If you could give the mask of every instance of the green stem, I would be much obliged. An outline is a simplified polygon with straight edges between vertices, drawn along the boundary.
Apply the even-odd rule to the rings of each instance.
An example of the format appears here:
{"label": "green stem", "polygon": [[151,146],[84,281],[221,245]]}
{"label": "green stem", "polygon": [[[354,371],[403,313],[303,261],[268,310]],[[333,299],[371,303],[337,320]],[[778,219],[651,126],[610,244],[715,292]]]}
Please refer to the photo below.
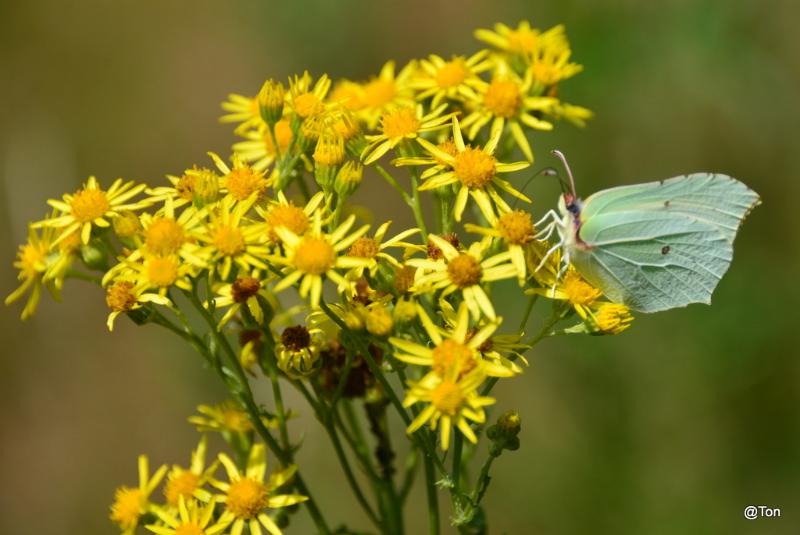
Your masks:
{"label": "green stem", "polygon": [[452,467],[452,480],[456,489],[456,493],[459,493],[460,485],[460,480],[462,464],[463,438],[462,434],[460,432],[456,432],[454,437]]}
{"label": "green stem", "polygon": [[437,491],[435,483],[435,479],[434,468],[430,456],[425,454],[423,462],[424,467],[426,488],[429,522],[429,533],[432,535],[437,535],[440,533],[439,520],[439,509]]}
{"label": "green stem", "polygon": [[499,454],[490,453],[490,454],[485,461],[482,467],[474,489],[471,496],[471,500],[474,507],[477,507],[482,499],[488,487],[490,478],[489,477],[489,472],[492,464]]}
{"label": "green stem", "polygon": [[[231,364],[242,389],[239,396],[243,402],[257,433],[282,464],[286,466],[293,464],[293,456],[291,450],[285,451],[267,429],[262,420],[260,411],[254,400],[247,376],[242,367],[227,338],[218,331],[215,318],[209,313],[200,301],[195,291],[184,291],[185,295],[192,303],[209,327],[210,333],[215,339],[219,347],[222,347]],[[298,471],[294,477],[296,486],[299,492],[308,498],[304,504],[316,526],[323,535],[327,535],[331,533],[309,489]]]}

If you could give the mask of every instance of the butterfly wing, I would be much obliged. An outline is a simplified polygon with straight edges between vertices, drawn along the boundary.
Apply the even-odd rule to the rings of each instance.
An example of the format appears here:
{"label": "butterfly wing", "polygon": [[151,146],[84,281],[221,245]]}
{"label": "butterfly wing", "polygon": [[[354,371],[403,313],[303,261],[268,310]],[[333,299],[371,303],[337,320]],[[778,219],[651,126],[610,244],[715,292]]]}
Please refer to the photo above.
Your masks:
{"label": "butterfly wing", "polygon": [[722,174],[696,173],[649,183],[616,187],[596,193],[585,200],[581,213],[581,220],[588,221],[600,214],[633,210],[640,211],[676,213],[708,224],[718,229],[728,241],[732,243],[743,219],[760,201],[758,194],[736,179]]}
{"label": "butterfly wing", "polygon": [[588,247],[573,245],[570,249],[570,260],[584,277],[613,301],[623,303],[635,310],[650,313],[684,306],[697,302],[708,304],[716,286],[732,260],[732,243],[713,225],[679,213],[647,210],[623,210],[597,214],[585,221],[580,230],[580,237]]}

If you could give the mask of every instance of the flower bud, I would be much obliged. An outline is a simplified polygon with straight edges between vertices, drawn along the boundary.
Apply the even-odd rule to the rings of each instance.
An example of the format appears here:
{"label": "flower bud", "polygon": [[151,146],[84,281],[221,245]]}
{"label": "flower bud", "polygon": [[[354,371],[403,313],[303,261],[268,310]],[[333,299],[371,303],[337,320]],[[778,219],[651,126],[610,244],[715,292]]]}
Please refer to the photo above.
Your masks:
{"label": "flower bud", "polygon": [[365,325],[368,332],[376,336],[386,336],[391,334],[394,324],[392,316],[383,305],[377,303],[368,307],[365,312]]}
{"label": "flower bud", "polygon": [[272,128],[282,117],[285,97],[285,92],[282,83],[269,79],[263,85],[257,97],[260,113],[263,120]]}
{"label": "flower bud", "polygon": [[347,161],[340,169],[336,177],[334,185],[335,191],[342,196],[349,196],[357,189],[361,182],[363,177],[363,167],[360,163],[352,161]]}
{"label": "flower bud", "polygon": [[133,211],[124,211],[112,220],[112,226],[114,231],[119,238],[128,238],[132,237],[142,229],[142,226],[138,216]]}

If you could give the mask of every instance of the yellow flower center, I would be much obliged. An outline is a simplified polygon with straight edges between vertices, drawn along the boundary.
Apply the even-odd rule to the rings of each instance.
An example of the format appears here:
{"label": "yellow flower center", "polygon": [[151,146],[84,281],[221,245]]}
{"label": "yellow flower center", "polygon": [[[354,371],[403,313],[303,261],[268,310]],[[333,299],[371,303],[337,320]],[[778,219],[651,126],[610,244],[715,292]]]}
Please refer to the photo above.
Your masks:
{"label": "yellow flower center", "polygon": [[508,80],[494,80],[489,86],[484,96],[484,104],[489,111],[494,115],[498,117],[510,118],[516,115],[522,104],[522,98],[520,90],[518,86],[515,82]]}
{"label": "yellow flower center", "polygon": [[533,239],[534,229],[531,214],[522,210],[517,210],[505,213],[499,217],[498,228],[503,238],[510,244],[522,245]]}
{"label": "yellow flower center", "polygon": [[196,178],[194,175],[188,174],[184,174],[175,185],[175,189],[179,197],[185,200],[189,201],[193,200]]}
{"label": "yellow flower center", "polygon": [[[291,142],[293,136],[290,121],[287,119],[281,119],[275,123],[274,132],[277,143],[281,153],[285,153]],[[269,154],[274,154],[276,153],[272,137],[269,132],[265,132],[265,136],[266,152]]]}
{"label": "yellow flower center", "polygon": [[38,273],[46,268],[47,248],[42,244],[36,245],[28,243],[22,246],[18,254],[19,260],[17,264],[25,278],[29,279],[35,277]]}
{"label": "yellow flower center", "polygon": [[396,88],[394,82],[390,80],[386,80],[378,78],[371,81],[364,86],[364,102],[368,107],[379,108],[390,102],[395,98],[396,92]]}
{"label": "yellow flower center", "polygon": [[461,388],[454,382],[450,380],[445,380],[431,391],[431,401],[435,408],[444,414],[452,416],[456,414],[461,406],[465,397]]}
{"label": "yellow flower center", "polygon": [[115,494],[115,500],[111,507],[111,513],[110,518],[121,527],[127,530],[135,527],[140,517],[144,512],[145,499],[142,493],[138,488],[124,487],[119,487]]}
{"label": "yellow flower center", "polygon": [[352,244],[348,251],[348,256],[352,256],[360,258],[373,258],[379,253],[379,245],[375,239],[367,237],[360,237]]}
{"label": "yellow flower center", "polygon": [[361,85],[351,82],[344,81],[336,86],[331,93],[330,98],[331,102],[336,102],[344,106],[346,109],[354,111],[360,109],[363,105],[361,97]]}
{"label": "yellow flower center", "polygon": [[460,254],[448,263],[447,269],[449,277],[452,283],[461,288],[477,284],[480,282],[482,272],[480,264],[475,258],[468,254]]}
{"label": "yellow flower center", "polygon": [[221,224],[215,230],[212,237],[212,243],[223,255],[230,256],[234,256],[244,250],[245,246],[244,238],[240,229],[230,225],[225,224]]}
{"label": "yellow flower center", "polygon": [[119,312],[130,310],[136,304],[137,300],[132,291],[134,284],[128,281],[121,281],[115,283],[108,288],[106,294],[106,301],[107,305],[112,311]]}
{"label": "yellow flower center", "polygon": [[438,86],[442,89],[447,89],[457,86],[462,83],[468,74],[465,62],[463,58],[456,58],[446,63],[439,70],[437,70],[435,78]]}
{"label": "yellow flower center", "polygon": [[167,482],[164,489],[164,495],[169,505],[173,506],[177,506],[181,496],[186,500],[190,499],[195,491],[198,487],[199,477],[189,470],[182,470],[179,475],[170,478]]}
{"label": "yellow flower center", "polygon": [[513,30],[507,34],[508,43],[508,47],[510,51],[520,54],[529,53],[534,51],[538,40],[538,32],[528,29],[520,29],[516,30]]}
{"label": "yellow flower center", "polygon": [[457,366],[460,373],[465,373],[474,368],[476,363],[473,357],[473,351],[467,346],[450,339],[445,340],[432,351],[433,364],[432,367],[433,371],[440,376],[446,376],[448,371]]}
{"label": "yellow flower center", "polygon": [[222,409],[222,422],[225,427],[233,431],[240,432],[245,432],[252,429],[252,424],[246,412],[234,407],[226,407]]}
{"label": "yellow flower center", "polygon": [[272,241],[277,242],[279,238],[272,229],[279,227],[285,228],[296,235],[301,235],[305,233],[310,224],[309,218],[301,208],[291,204],[276,204],[269,212],[266,217],[266,221],[270,228],[269,236]]}
{"label": "yellow flower center", "polygon": [[580,275],[573,271],[569,271],[566,275],[563,282],[563,289],[566,294],[569,301],[574,305],[586,305],[590,304],[602,295],[600,291],[596,289],[584,280]]}
{"label": "yellow flower center", "polygon": [[496,171],[496,160],[493,155],[489,154],[478,148],[466,147],[465,151],[456,154],[455,159],[452,165],[454,172],[461,183],[469,188],[479,189],[484,187],[491,182],[495,175]]}
{"label": "yellow flower center", "polygon": [[235,200],[242,201],[246,199],[253,193],[262,191],[267,187],[267,182],[264,178],[263,174],[246,165],[235,167],[224,177],[224,184],[230,194]]}
{"label": "yellow flower center", "polygon": [[71,206],[72,214],[76,220],[82,223],[90,222],[102,216],[108,212],[110,208],[110,204],[104,191],[97,189],[85,189],[76,193],[73,197],[70,204]]}
{"label": "yellow flower center", "polygon": [[150,252],[159,255],[167,255],[178,251],[184,243],[185,239],[184,231],[181,225],[177,223],[174,219],[166,217],[159,217],[154,220],[147,229],[145,239],[145,243]]}
{"label": "yellow flower center", "polygon": [[324,106],[318,97],[312,93],[304,93],[297,96],[293,100],[295,112],[302,118],[306,118],[320,113],[324,110]]}
{"label": "yellow flower center", "polygon": [[146,272],[148,280],[155,286],[164,288],[173,284],[178,278],[178,261],[172,257],[164,257],[156,256],[149,258],[146,262]]}
{"label": "yellow flower center", "polygon": [[250,478],[243,478],[232,483],[227,493],[226,507],[236,518],[249,520],[255,517],[267,506],[268,500],[268,494],[266,486],[260,482]]}
{"label": "yellow flower center", "polygon": [[262,286],[258,279],[251,277],[240,277],[235,280],[231,287],[231,294],[234,301],[241,304],[251,297],[255,296]]}
{"label": "yellow flower center", "polygon": [[325,239],[319,238],[305,237],[300,243],[295,251],[293,261],[296,268],[302,272],[313,275],[320,275],[328,271],[334,266],[336,257],[334,248]]}
{"label": "yellow flower center", "polygon": [[204,535],[204,531],[197,523],[193,522],[187,522],[179,525],[175,530],[174,535]]}
{"label": "yellow flower center", "polygon": [[412,108],[401,108],[394,111],[384,114],[381,122],[384,135],[388,138],[400,138],[417,134],[421,125],[421,121],[417,118],[416,111]]}

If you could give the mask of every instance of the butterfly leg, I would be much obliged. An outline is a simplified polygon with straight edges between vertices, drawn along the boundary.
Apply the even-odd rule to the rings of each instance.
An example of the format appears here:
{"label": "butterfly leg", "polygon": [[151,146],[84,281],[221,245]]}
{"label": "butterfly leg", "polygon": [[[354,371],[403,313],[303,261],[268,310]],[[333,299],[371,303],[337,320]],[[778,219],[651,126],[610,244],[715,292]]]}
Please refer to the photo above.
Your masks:
{"label": "butterfly leg", "polygon": [[561,241],[553,246],[547,251],[534,271],[537,272],[541,269],[552,254],[558,249],[562,246]]}
{"label": "butterfly leg", "polygon": [[560,215],[553,209],[549,209],[544,215],[541,219],[534,223],[534,228],[538,228],[543,225],[546,221],[551,220],[552,223],[556,222],[561,220]]}
{"label": "butterfly leg", "polygon": [[538,233],[534,237],[535,239],[540,240],[548,240],[554,231],[556,227],[556,222],[552,221],[546,226]]}

